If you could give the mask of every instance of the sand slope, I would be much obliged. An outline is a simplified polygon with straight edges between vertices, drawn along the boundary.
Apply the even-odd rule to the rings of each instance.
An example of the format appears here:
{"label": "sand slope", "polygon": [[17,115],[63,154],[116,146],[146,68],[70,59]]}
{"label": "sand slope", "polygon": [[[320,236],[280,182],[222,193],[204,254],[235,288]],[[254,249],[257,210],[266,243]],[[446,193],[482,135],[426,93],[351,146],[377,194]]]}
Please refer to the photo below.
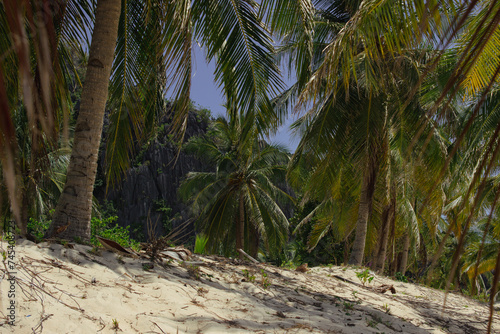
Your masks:
{"label": "sand slope", "polygon": [[[356,276],[358,270],[339,267],[313,268],[306,274],[262,264],[257,265],[225,258],[193,256],[193,261],[204,261],[202,266],[184,266],[174,261],[163,266],[156,264],[153,269],[146,272],[147,260],[122,257],[104,250],[100,256],[89,253],[90,247],[78,245],[71,249],[58,244],[35,244],[28,241],[18,241],[16,248],[17,277],[19,282],[16,288],[16,327],[1,321],[0,328],[1,333],[252,333],[485,333],[488,314],[487,306],[459,295],[450,294],[443,312],[443,292],[421,286],[377,277],[364,288]],[[0,263],[0,317],[5,320],[7,313],[9,284],[4,266]],[[373,288],[384,284],[394,285],[397,294],[375,292]],[[500,318],[495,314],[494,332],[500,333]],[[6,246],[4,241],[0,246],[0,253]],[[113,319],[117,322],[118,328],[113,328]]]}

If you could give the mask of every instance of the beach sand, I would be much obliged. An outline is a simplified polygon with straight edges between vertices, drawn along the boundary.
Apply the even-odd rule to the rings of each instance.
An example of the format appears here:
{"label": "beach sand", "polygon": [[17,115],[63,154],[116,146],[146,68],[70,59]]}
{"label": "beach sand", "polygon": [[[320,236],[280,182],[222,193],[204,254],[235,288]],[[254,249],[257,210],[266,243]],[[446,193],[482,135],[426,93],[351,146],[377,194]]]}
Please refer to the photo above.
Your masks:
{"label": "beach sand", "polygon": [[[199,265],[187,265],[174,260],[151,264],[148,259],[124,257],[103,249],[100,255],[90,253],[91,247],[75,244],[69,248],[59,244],[42,243],[38,244],[19,239],[15,247],[16,278],[18,282],[15,287],[15,327],[7,323],[10,285],[4,264],[0,263],[0,303],[0,333],[387,333],[485,333],[489,311],[487,304],[450,292],[444,305],[445,292],[414,284],[401,282],[378,276],[364,286],[355,275],[363,269],[340,267],[315,267],[304,273],[268,265],[213,256],[191,256]],[[375,291],[382,285],[393,286],[396,293]],[[500,319],[496,311],[493,332],[500,333]],[[8,246],[3,240],[0,244],[0,252]]]}

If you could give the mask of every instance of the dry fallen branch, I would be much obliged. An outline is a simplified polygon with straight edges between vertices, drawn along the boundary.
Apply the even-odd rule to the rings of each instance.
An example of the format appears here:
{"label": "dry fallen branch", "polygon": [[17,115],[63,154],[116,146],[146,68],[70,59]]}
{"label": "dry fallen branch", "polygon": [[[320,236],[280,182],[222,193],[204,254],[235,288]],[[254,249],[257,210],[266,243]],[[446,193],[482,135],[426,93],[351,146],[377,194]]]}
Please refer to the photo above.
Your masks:
{"label": "dry fallen branch", "polygon": [[252,262],[257,264],[261,263],[260,262],[256,260],[256,259],[252,257],[244,251],[242,249],[238,249],[239,252],[246,257]]}
{"label": "dry fallen branch", "polygon": [[158,324],[152,321],[150,322],[152,323],[164,334],[166,334],[165,330],[164,332],[163,330]]}
{"label": "dry fallen branch", "polygon": [[98,236],[96,236],[96,237],[103,247],[108,250],[112,252],[118,253],[120,255],[126,256],[134,258],[138,258],[138,256],[133,250],[124,248],[120,245],[114,241]]}
{"label": "dry fallen branch", "polygon": [[44,316],[40,319],[40,320],[36,327],[32,328],[32,332],[35,334],[39,327],[40,329],[40,333],[44,332],[43,331],[43,322],[50,318],[50,317],[54,315],[55,314],[49,314]]}
{"label": "dry fallen branch", "polygon": [[396,290],[393,285],[389,285],[385,284],[373,289],[375,290],[374,291],[381,293],[384,293],[388,291],[391,291],[392,294],[395,294],[396,292]]}

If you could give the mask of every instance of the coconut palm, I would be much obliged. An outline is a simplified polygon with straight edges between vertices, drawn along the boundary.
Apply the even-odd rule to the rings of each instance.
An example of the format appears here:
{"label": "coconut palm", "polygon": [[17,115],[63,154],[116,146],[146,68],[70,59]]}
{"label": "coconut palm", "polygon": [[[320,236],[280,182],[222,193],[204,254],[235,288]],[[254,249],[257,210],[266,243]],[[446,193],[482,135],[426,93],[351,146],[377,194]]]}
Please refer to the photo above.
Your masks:
{"label": "coconut palm", "polygon": [[[419,82],[419,74],[425,63],[426,56],[430,51],[407,51],[393,62],[389,60],[379,64],[367,64],[369,60],[362,51],[353,65],[356,69],[357,83],[353,81],[347,89],[340,73],[336,79],[338,88],[334,94],[322,92],[316,97],[315,105],[296,126],[301,128],[304,134],[294,157],[296,162],[312,156],[317,166],[311,179],[314,191],[327,186],[337,190],[345,169],[342,164],[350,165],[347,170],[358,170],[358,177],[350,187],[357,195],[357,213],[354,244],[349,263],[360,265],[363,259],[367,237],[369,217],[372,211],[378,176],[388,168],[391,181],[389,185],[398,183],[394,173],[398,171],[404,171],[404,164],[411,164],[419,150],[413,150],[409,155],[407,151],[415,133],[414,128],[420,117],[425,117],[423,106],[415,96],[408,101],[412,88]],[[424,145],[442,147],[431,152],[443,154],[445,150],[440,141],[439,134],[429,126],[425,131],[430,141]],[[411,208],[413,201],[404,190],[394,195],[392,200],[401,199],[395,204]],[[378,88],[373,85],[374,80],[380,81]],[[411,189],[397,185],[397,189]],[[331,191],[325,189],[324,193],[331,195]],[[415,148],[423,148],[421,143]],[[401,175],[408,175],[407,171]],[[409,210],[396,210],[403,212]]]}
{"label": "coconut palm", "polygon": [[57,234],[61,237],[80,237],[85,240],[90,239],[90,224],[93,189],[97,167],[98,154],[103,124],[105,108],[108,95],[108,86],[113,62],[118,31],[118,26],[121,10],[121,0],[98,0],[96,7],[94,28],[92,34],[92,40],[89,50],[89,57],[85,79],[82,91],[80,109],[75,127],[73,148],[71,156],[65,185],[54,214],[51,234]]}
{"label": "coconut palm", "polygon": [[214,252],[222,251],[227,254],[234,253],[235,249],[243,249],[253,256],[257,255],[260,238],[268,250],[276,252],[286,243],[288,235],[288,221],[278,204],[280,198],[288,198],[287,194],[277,186],[284,183],[286,167],[289,157],[283,148],[265,143],[259,139],[255,122],[251,116],[247,118],[233,112],[228,114],[229,120],[222,117],[217,119],[208,135],[192,139],[187,145],[185,149],[205,159],[215,167],[215,172],[193,172],[188,174],[186,179],[180,186],[179,192],[184,199],[191,201],[194,212],[198,214],[201,231],[207,236],[210,249]]}

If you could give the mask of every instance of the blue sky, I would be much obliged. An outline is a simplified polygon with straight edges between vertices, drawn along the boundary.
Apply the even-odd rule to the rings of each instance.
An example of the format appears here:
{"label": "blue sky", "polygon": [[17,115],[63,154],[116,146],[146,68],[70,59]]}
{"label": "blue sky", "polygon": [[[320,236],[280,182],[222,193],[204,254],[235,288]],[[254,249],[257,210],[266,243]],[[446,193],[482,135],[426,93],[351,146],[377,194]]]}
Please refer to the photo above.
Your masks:
{"label": "blue sky", "polygon": [[[191,99],[196,104],[204,108],[210,109],[213,116],[225,115],[225,108],[222,107],[224,100],[222,92],[214,81],[214,63],[207,64],[203,53],[194,42],[193,61],[193,75],[191,89]],[[293,115],[289,116],[284,126],[280,129],[275,137],[271,138],[271,142],[281,144],[287,147],[292,152],[294,151],[298,143],[298,138],[293,138],[289,129],[289,127],[297,117]]]}

